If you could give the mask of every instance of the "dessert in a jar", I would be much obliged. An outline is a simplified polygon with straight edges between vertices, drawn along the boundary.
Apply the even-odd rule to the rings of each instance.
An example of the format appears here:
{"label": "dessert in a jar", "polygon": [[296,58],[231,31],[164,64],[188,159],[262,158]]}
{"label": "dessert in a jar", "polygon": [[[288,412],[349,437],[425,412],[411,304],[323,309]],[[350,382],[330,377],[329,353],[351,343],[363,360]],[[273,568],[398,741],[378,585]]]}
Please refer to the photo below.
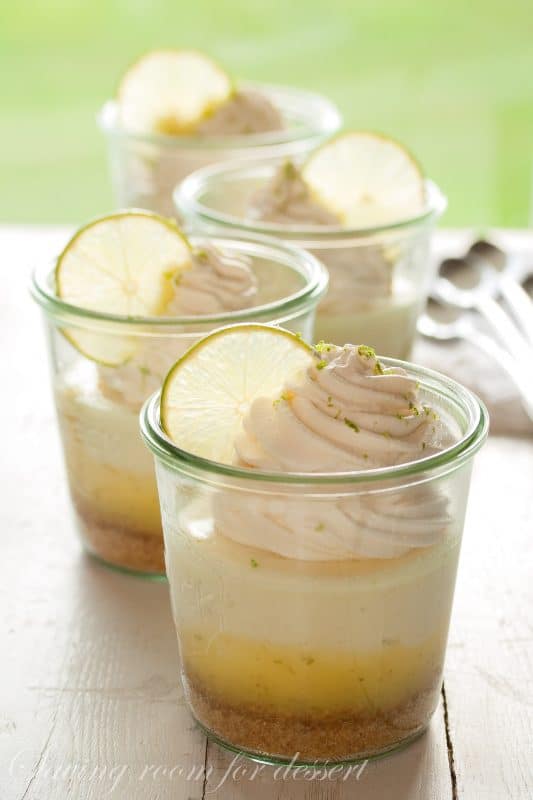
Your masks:
{"label": "dessert in a jar", "polygon": [[309,339],[312,335],[314,310],[327,285],[325,270],[313,257],[273,243],[206,237],[186,238],[174,223],[146,212],[128,211],[92,222],[73,237],[53,267],[46,265],[35,273],[32,293],[45,312],[53,373],[53,385],[70,489],[78,527],[87,550],[107,564],[153,577],[164,574],[163,542],[158,499],[152,461],[138,434],[138,414],[144,400],[158,387],[169,368],[196,340],[221,325],[252,319],[289,325]]}
{"label": "dessert in a jar", "polygon": [[317,338],[338,343],[365,341],[380,353],[403,359],[409,357],[416,331],[417,318],[425,303],[433,275],[429,249],[432,229],[446,202],[435,185],[425,179],[418,164],[402,146],[387,138],[364,132],[352,132],[340,135],[318,148],[301,165],[290,160],[276,166],[267,163],[220,165],[202,170],[186,179],[176,191],[176,204],[180,213],[195,225],[252,231],[272,235],[310,250],[326,265],[330,275],[329,290],[317,313]]}
{"label": "dessert in a jar", "polygon": [[293,88],[236,82],[219,64],[200,52],[187,50],[162,50],[149,52],[133,64],[121,79],[115,100],[107,102],[99,116],[100,126],[107,139],[111,175],[118,205],[146,208],[167,215],[174,215],[172,192],[177,183],[194,170],[214,162],[228,159],[297,157],[304,154],[339,127],[340,117],[335,105],[320,96]]}
{"label": "dessert in a jar", "polygon": [[[425,729],[438,701],[473,456],[487,436],[486,411],[470,392],[442,376],[406,363],[378,359],[369,346],[319,344],[313,351],[290,333],[258,326],[222,330],[204,339],[169,373],[162,392],[146,404],[141,420],[142,434],[155,456],[166,546],[166,561],[187,699],[193,715],[216,741],[261,760],[305,763],[347,761],[384,753],[410,741]],[[208,395],[199,375],[210,375],[213,391]],[[185,403],[189,408],[188,426],[178,412]]]}

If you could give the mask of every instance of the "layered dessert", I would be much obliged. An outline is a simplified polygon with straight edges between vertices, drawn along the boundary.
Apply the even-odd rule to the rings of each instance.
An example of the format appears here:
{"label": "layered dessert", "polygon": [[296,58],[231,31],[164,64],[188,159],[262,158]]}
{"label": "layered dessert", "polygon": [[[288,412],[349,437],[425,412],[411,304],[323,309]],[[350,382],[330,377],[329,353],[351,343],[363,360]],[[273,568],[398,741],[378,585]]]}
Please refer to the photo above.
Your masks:
{"label": "layered dessert", "polygon": [[290,139],[290,120],[278,104],[276,91],[236,83],[221,66],[200,52],[184,50],[151,51],[130,67],[121,80],[115,103],[106,107],[102,119],[103,128],[112,135],[111,163],[115,179],[120,181],[120,203],[144,207],[169,215],[174,215],[172,192],[181,179],[198,168],[221,159],[247,155],[247,150],[255,141],[259,147]]}
{"label": "layered dessert", "polygon": [[[89,550],[107,563],[138,572],[159,574],[164,572],[163,543],[158,499],[152,461],[142,444],[138,432],[138,415],[144,401],[161,383],[170,366],[200,335],[192,324],[159,328],[130,324],[124,315],[125,336],[120,325],[113,333],[104,336],[78,328],[68,328],[59,347],[65,352],[64,363],[55,375],[55,395],[71,493],[83,538]],[[122,215],[113,219],[123,225],[125,220],[132,227],[121,231],[116,224],[105,230],[105,221],[78,241],[77,248],[66,260],[63,293],[89,303],[81,281],[84,265],[91,264],[95,288],[92,306],[104,311],[114,289],[123,297],[124,283],[123,264],[116,265],[112,236],[120,237],[127,257],[135,250],[139,258],[161,259],[160,274],[145,279],[136,269],[134,258],[129,261],[126,291],[130,312],[144,311],[156,319],[176,320],[230,312],[248,308],[257,302],[257,281],[248,258],[206,244],[201,248],[189,248],[179,243],[176,249],[168,248],[158,218]],[[117,272],[118,278],[107,286],[102,285],[102,270]],[[157,302],[150,301],[152,283],[157,287]]]}
{"label": "layered dessert", "polygon": [[[433,481],[420,462],[448,448],[462,437],[458,424],[446,408],[439,408],[407,370],[382,364],[370,347],[323,344],[288,370],[278,389],[261,395],[255,370],[245,383],[255,391],[235,392],[235,417],[228,423],[227,405],[216,395],[202,406],[188,375],[186,389],[192,395],[204,432],[212,430],[212,406],[220,402],[219,427],[232,436],[230,449],[220,443],[220,460],[230,457],[242,477],[218,477],[219,490],[176,483],[176,473],[159,466],[158,475],[167,550],[167,569],[182,660],[183,677],[191,710],[206,730],[221,741],[256,757],[309,762],[345,760],[383,753],[423,731],[438,701],[467,489],[452,478]],[[161,401],[162,426],[174,442],[201,455],[212,453],[172,415],[172,394],[182,392],[179,369]],[[232,386],[238,387],[236,368],[230,366],[231,343],[210,343],[216,372],[225,368]],[[372,479],[374,471],[409,463],[414,477]],[[257,357],[266,371],[265,347],[257,347]],[[271,366],[280,375],[279,356],[273,353]],[[215,465],[208,484],[217,486]]]}

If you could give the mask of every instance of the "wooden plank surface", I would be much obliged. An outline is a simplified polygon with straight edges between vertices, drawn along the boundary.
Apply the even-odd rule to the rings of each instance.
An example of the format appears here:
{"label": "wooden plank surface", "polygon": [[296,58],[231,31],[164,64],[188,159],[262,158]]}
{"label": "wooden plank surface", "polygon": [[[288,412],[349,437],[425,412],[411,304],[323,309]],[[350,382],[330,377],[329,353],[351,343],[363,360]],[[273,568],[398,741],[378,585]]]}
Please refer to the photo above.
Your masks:
{"label": "wooden plank surface", "polygon": [[447,729],[442,703],[427,734],[407,750],[344,776],[335,774],[319,780],[242,762],[206,743],[187,715],[179,685],[176,645],[165,584],[147,583],[107,571],[83,556],[73,533],[48,380],[45,352],[38,311],[27,298],[29,266],[53,255],[66,236],[64,229],[0,228],[2,282],[0,329],[4,368],[0,406],[4,422],[0,515],[3,545],[0,602],[2,678],[0,685],[0,800],[54,800],[109,797],[122,799],[211,798],[324,798],[407,799],[414,798],[527,798],[533,783],[529,754],[531,739],[531,543],[533,512],[533,440],[493,438],[479,458],[475,472],[446,669]]}
{"label": "wooden plank surface", "polygon": [[497,439],[491,441],[479,459],[474,472],[471,500],[461,558],[445,676],[450,734],[453,744],[459,798],[479,797],[485,800],[500,800],[504,798],[529,798],[533,796],[533,768],[531,756],[533,741],[533,447],[531,440]]}

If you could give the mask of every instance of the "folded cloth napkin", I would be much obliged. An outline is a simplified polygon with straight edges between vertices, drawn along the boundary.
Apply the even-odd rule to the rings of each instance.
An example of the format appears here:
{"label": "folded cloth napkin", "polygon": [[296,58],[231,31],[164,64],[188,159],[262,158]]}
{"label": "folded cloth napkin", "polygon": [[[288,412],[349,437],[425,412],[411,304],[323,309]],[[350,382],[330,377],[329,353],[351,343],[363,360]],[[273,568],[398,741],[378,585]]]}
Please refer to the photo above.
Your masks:
{"label": "folded cloth napkin", "polygon": [[490,430],[492,434],[505,435],[533,435],[533,423],[524,410],[518,393],[512,381],[496,362],[469,342],[437,342],[419,337],[414,348],[413,361],[445,374],[469,388],[479,396],[487,406],[490,417]]}
{"label": "folded cloth napkin", "polygon": [[[442,342],[419,337],[414,348],[413,361],[448,375],[473,391],[485,402],[490,415],[490,430],[492,434],[507,435],[533,435],[533,423],[523,408],[519,394],[511,379],[496,361],[469,342],[463,341]],[[506,252],[518,256],[526,263],[533,262],[533,231],[500,231],[489,237],[490,241]],[[447,257],[463,257],[473,241],[472,235],[465,231],[452,233],[443,231],[436,236],[433,255],[437,264]],[[480,330],[489,333],[480,318],[479,323]]]}

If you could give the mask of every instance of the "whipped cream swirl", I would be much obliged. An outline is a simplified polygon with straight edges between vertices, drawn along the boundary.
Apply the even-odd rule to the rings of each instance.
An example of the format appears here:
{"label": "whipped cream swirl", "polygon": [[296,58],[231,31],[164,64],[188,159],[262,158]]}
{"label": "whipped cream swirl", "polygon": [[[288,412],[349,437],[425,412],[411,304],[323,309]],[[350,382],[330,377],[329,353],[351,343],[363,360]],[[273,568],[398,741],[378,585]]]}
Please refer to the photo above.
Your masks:
{"label": "whipped cream swirl", "polygon": [[[235,311],[253,306],[257,295],[257,281],[247,258],[235,255],[207,244],[191,252],[190,262],[169,278],[172,290],[171,297],[160,316],[168,317],[197,316]],[[185,336],[185,331],[181,334],[172,331],[165,335],[144,336],[139,338],[139,346],[133,357],[125,364],[115,367],[98,366],[99,385],[103,394],[113,400],[138,410],[147,396],[160,387],[164,377],[174,362],[194,343],[195,339]]]}
{"label": "whipped cream swirl", "polygon": [[281,113],[264,94],[256,91],[243,89],[235,92],[226,102],[221,105],[209,116],[200,122],[196,129],[195,133],[204,136],[235,135],[241,135],[281,130],[285,127]]}
{"label": "whipped cream swirl", "polygon": [[252,405],[244,423],[244,431],[235,444],[240,464],[254,468],[295,472],[336,472],[390,466],[419,459],[438,447],[436,442],[443,429],[433,410],[419,403],[417,381],[400,368],[383,369],[371,347],[347,345],[343,348],[332,345],[320,344],[317,358],[302,378],[287,383],[281,396],[273,402],[271,398],[259,398]]}
{"label": "whipped cream swirl", "polygon": [[[431,407],[421,404],[416,380],[401,368],[383,368],[371,348],[348,345],[343,348],[321,344],[316,359],[305,374],[287,382],[280,397],[256,399],[244,420],[242,432],[235,442],[236,462],[242,466],[270,471],[328,473],[385,467],[418,460],[451,444],[455,438]],[[449,523],[446,497],[424,484],[394,490],[392,483],[385,490],[337,498],[305,501],[293,496],[273,499],[221,496],[217,509],[217,526],[221,533],[241,543],[273,551],[285,557],[307,560],[340,560],[348,558],[394,558],[414,548],[431,546],[442,536]]]}
{"label": "whipped cream swirl", "polygon": [[270,181],[253,195],[250,201],[249,212],[250,217],[268,222],[286,225],[322,225],[337,226],[341,224],[339,217],[324,206],[314,198],[308,185],[295,165],[287,160],[276,172]]}
{"label": "whipped cream swirl", "polygon": [[189,267],[177,273],[174,279],[174,296],[165,309],[164,316],[182,316],[220,313],[242,309],[253,305],[257,292],[257,284],[255,276],[251,269],[249,260],[241,256],[237,257],[229,252],[208,245],[193,250]]}
{"label": "whipped cream swirl", "polygon": [[[342,241],[332,243],[332,247],[325,247],[312,251],[328,268],[330,279],[328,294],[321,304],[323,310],[340,313],[349,313],[359,308],[366,308],[393,295],[393,270],[395,262],[402,256],[397,248],[386,248],[360,240],[346,243]],[[338,227],[342,225],[341,219],[317,200],[297,167],[291,162],[286,162],[276,172],[270,181],[250,198],[248,213],[250,218],[288,226],[309,225]]]}

